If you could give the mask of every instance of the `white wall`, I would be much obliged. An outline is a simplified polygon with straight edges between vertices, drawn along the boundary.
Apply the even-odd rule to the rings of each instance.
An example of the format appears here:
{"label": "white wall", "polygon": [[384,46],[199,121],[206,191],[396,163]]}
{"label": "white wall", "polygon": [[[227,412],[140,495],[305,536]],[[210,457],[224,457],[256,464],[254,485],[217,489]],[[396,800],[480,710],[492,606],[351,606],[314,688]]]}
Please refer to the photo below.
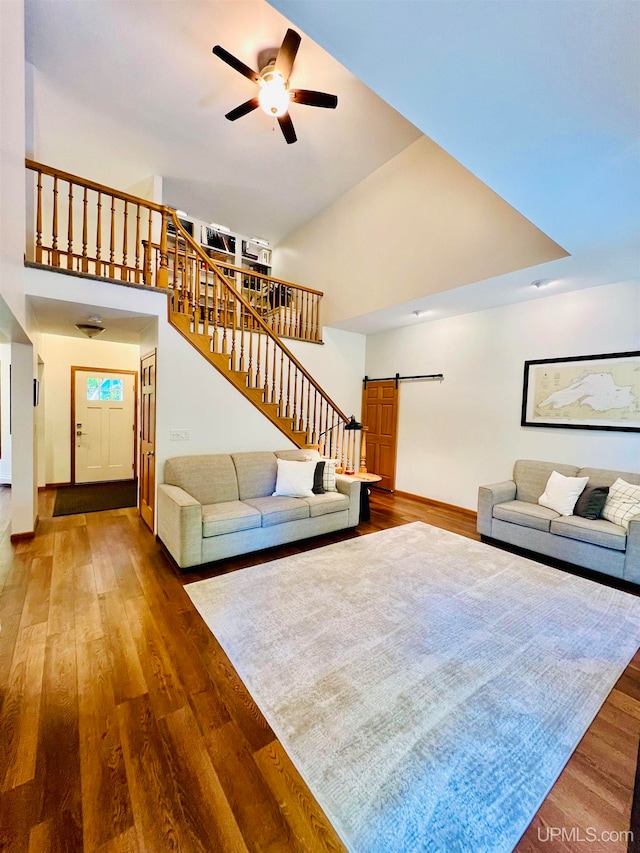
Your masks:
{"label": "white wall", "polygon": [[366,373],[373,376],[444,373],[444,382],[405,382],[400,385],[399,426],[396,489],[475,510],[478,485],[510,479],[515,459],[527,458],[640,472],[640,434],[570,429],[520,427],[524,360],[640,350],[640,285],[629,281],[436,321],[367,338]]}
{"label": "white wall", "polygon": [[71,366],[139,371],[139,347],[135,345],[54,335],[44,335],[42,353],[44,364],[44,375],[43,390],[45,446],[45,479],[47,484],[70,482],[71,472]]}
{"label": "white wall", "polygon": [[427,137],[422,137],[351,189],[326,210],[279,243],[273,254],[274,275],[324,291],[322,317],[329,324],[403,302],[564,256],[566,252]]}
{"label": "white wall", "polygon": [[0,2],[0,234],[0,294],[21,326],[26,329],[26,318],[24,302],[23,270],[25,203],[25,170],[24,166],[25,148],[25,121],[24,10],[22,0],[12,2]]}
{"label": "white wall", "polygon": [[9,428],[10,424],[10,378],[11,344],[0,342],[0,438],[1,442],[0,451],[0,484],[11,483],[11,436]]}

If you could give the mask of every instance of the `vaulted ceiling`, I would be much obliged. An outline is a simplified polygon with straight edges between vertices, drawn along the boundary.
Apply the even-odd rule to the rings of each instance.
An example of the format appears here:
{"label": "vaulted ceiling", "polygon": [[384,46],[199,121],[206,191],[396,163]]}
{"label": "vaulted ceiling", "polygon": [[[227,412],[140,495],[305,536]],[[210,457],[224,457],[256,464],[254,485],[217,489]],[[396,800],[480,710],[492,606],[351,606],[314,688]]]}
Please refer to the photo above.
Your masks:
{"label": "vaulted ceiling", "polygon": [[[225,223],[234,230],[276,242],[314,216],[425,133],[553,239],[575,255],[605,251],[580,267],[587,281],[589,270],[597,268],[596,284],[638,276],[640,221],[640,5],[633,0],[446,0],[271,0],[128,0],[26,0],[26,57],[34,69],[32,92],[35,120],[29,132],[34,155],[55,166],[125,188],[151,173],[163,176],[165,201],[200,218]],[[223,114],[254,95],[254,85],[210,53],[217,43],[256,69],[261,50],[278,46],[291,23],[304,35],[290,83],[294,86],[337,93],[340,105],[336,111],[291,106],[299,142],[288,147],[274,122],[258,111],[230,124]],[[474,308],[509,301],[510,278],[466,290]],[[368,318],[348,327],[359,332],[377,330],[400,322],[402,311]],[[451,296],[451,311],[463,310],[464,301]]]}
{"label": "vaulted ceiling", "polygon": [[573,253],[595,246],[637,237],[640,232],[640,4],[632,0],[446,0],[369,0],[365,4],[348,0],[329,3],[304,0],[272,0],[273,5],[294,21],[370,87],[546,233]]}

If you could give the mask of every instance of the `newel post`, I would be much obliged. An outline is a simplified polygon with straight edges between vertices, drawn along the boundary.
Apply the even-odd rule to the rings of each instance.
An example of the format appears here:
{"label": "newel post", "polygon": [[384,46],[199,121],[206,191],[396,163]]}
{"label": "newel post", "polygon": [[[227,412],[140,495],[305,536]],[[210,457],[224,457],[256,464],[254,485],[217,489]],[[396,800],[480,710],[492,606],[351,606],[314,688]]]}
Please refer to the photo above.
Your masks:
{"label": "newel post", "polygon": [[160,239],[160,262],[158,272],[156,286],[164,288],[168,288],[168,274],[167,231],[167,218],[168,214],[167,210],[163,210],[162,215],[162,223]]}

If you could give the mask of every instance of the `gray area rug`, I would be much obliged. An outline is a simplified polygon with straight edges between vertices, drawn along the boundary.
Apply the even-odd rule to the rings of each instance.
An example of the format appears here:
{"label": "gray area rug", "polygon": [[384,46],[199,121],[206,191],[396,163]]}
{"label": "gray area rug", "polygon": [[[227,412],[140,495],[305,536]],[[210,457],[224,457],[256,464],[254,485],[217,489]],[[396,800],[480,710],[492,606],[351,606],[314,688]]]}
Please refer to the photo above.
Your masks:
{"label": "gray area rug", "polygon": [[410,853],[416,851],[499,853],[513,849],[608,694],[640,644],[640,599],[433,527],[417,522],[188,585],[186,591],[223,648],[348,849],[357,853]]}

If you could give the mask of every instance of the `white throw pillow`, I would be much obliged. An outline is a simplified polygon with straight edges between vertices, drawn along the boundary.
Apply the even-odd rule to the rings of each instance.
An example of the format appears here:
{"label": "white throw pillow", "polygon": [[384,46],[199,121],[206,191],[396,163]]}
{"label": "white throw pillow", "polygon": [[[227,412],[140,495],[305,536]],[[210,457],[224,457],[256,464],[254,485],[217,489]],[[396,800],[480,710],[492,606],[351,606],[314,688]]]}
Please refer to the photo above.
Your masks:
{"label": "white throw pillow", "polygon": [[640,487],[628,483],[619,477],[610,488],[601,517],[628,530],[630,519],[640,515]]}
{"label": "white throw pillow", "polygon": [[553,470],[548,480],[544,492],[538,499],[539,504],[556,511],[563,516],[569,516],[573,514],[573,510],[578,498],[584,489],[588,481],[589,477],[567,477]]}
{"label": "white throw pillow", "polygon": [[324,459],[325,463],[323,478],[323,487],[326,492],[337,492],[336,477],[336,468],[340,462],[338,459]]}
{"label": "white throw pillow", "polygon": [[315,470],[317,464],[316,460],[306,461],[291,461],[277,458],[277,472],[276,489],[273,496],[300,497],[313,497],[314,494],[312,490]]}

